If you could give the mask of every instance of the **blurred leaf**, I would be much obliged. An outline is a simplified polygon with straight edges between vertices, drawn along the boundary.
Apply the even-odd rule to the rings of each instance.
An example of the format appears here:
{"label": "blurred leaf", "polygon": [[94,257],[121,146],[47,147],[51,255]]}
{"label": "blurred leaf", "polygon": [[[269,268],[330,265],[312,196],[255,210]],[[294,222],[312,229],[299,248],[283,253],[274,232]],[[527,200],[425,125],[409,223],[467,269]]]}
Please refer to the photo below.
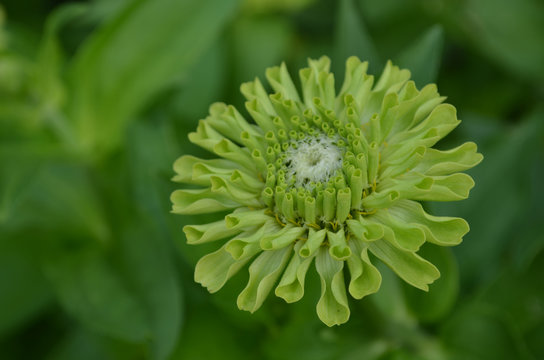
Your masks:
{"label": "blurred leaf", "polygon": [[8,178],[1,219],[5,224],[5,229],[12,232],[30,228],[39,229],[43,232],[47,230],[54,230],[60,233],[79,232],[81,238],[89,236],[97,240],[105,241],[111,237],[109,226],[106,221],[96,192],[89,180],[87,170],[82,167],[73,164],[65,163],[45,164],[41,166],[39,159],[23,159],[18,163],[13,163],[13,170]]}
{"label": "blurred leaf", "polygon": [[244,10],[253,13],[270,13],[276,11],[281,11],[290,12],[299,11],[303,9],[316,0],[246,0],[243,2]]}
{"label": "blurred leaf", "polygon": [[0,241],[0,337],[25,324],[52,302],[52,292],[49,285],[41,272],[37,255],[38,251],[32,242],[22,237],[8,237],[2,236]]}
{"label": "blurred leaf", "polygon": [[519,221],[530,215],[531,189],[530,167],[538,150],[538,143],[542,137],[544,109],[540,108],[533,112],[516,127],[506,134],[500,134],[488,148],[480,147],[480,151],[484,154],[484,161],[469,172],[473,175],[476,185],[468,199],[462,202],[449,204],[435,203],[430,204],[435,213],[460,216],[466,219],[471,227],[462,244],[454,249],[458,259],[463,280],[470,285],[494,278],[500,271],[501,265],[499,258],[504,252],[509,240],[520,234]]}
{"label": "blurred leaf", "polygon": [[[510,253],[514,262],[518,268],[525,268],[529,266],[536,256],[544,250],[544,224],[541,220],[544,209],[544,191],[541,190],[542,186],[542,179],[544,179],[544,141],[541,141],[540,146],[536,148],[535,157],[531,166],[528,186],[530,194],[530,204],[525,216],[520,225],[521,230],[516,238],[516,241],[510,243],[512,250]],[[540,139],[544,139],[544,131],[543,131]]]}
{"label": "blurred leaf", "polygon": [[381,286],[378,292],[368,297],[384,317],[385,317],[392,321],[407,324],[412,324],[414,320],[407,307],[407,306],[402,289],[401,280],[395,273],[382,262],[375,262],[376,266],[379,270],[382,276]]}
{"label": "blurred leaf", "polygon": [[56,346],[48,355],[47,360],[71,360],[75,359],[82,360],[94,360],[98,359],[105,360],[131,360],[143,357],[143,352],[141,346],[137,346],[112,340],[107,338],[101,337],[82,328],[75,327],[66,335],[62,342]]}
{"label": "blurred leaf", "polygon": [[128,228],[122,240],[119,257],[123,264],[126,276],[138,299],[141,303],[146,316],[146,320],[149,324],[152,359],[166,359],[173,349],[176,343],[182,320],[182,299],[177,270],[174,266],[172,259],[172,252],[160,232],[154,231],[142,225],[146,221],[141,221],[139,225],[135,223]]}
{"label": "blurred leaf", "polygon": [[519,335],[508,320],[503,315],[500,309],[494,309],[487,306],[469,306],[458,312],[448,321],[444,325],[442,331],[442,340],[447,348],[455,355],[454,359],[464,359],[493,360],[528,359],[527,355],[520,340]]}
{"label": "blurred leaf", "polygon": [[204,0],[200,1],[150,0],[146,1],[132,1],[125,10],[108,23],[89,39],[79,52],[71,70],[71,93],[73,97],[68,110],[68,115],[75,123],[78,136],[84,149],[93,152],[110,150],[118,144],[127,121],[139,111],[159,91],[170,85],[174,76],[187,70],[214,40],[235,9],[236,1]]}
{"label": "blurred leaf", "polygon": [[227,67],[227,52],[228,48],[224,41],[217,41],[214,45],[209,48],[193,66],[191,70],[179,82],[179,90],[175,93],[171,102],[175,113],[180,115],[188,120],[181,124],[186,126],[192,131],[196,128],[198,120],[207,116],[209,106],[214,102],[223,100],[229,70]]}
{"label": "blurred leaf", "polygon": [[135,123],[129,128],[126,149],[131,192],[129,205],[134,209],[127,210],[127,218],[134,217],[125,227],[117,257],[121,260],[126,277],[145,308],[151,331],[151,348],[154,359],[165,359],[175,346],[182,321],[182,308],[183,304],[178,270],[174,267],[169,227],[170,209],[169,192],[171,188],[170,183],[171,166],[178,155],[178,148],[173,129],[172,123],[159,114],[151,118],[153,123]]}
{"label": "blurred leaf", "polygon": [[228,322],[222,315],[212,308],[198,304],[192,304],[191,312],[188,312],[186,324],[182,332],[182,336],[174,353],[169,359],[174,360],[197,359],[253,359],[260,358],[256,353],[256,346],[264,334],[260,332],[249,333],[237,328],[233,328],[233,324]]}
{"label": "blurred leaf", "polygon": [[484,0],[459,2],[450,0],[445,0],[434,6],[422,7],[428,10],[439,12],[447,24],[455,31],[461,34],[465,41],[477,51],[483,53],[489,61],[499,64],[514,73],[536,83],[541,82],[544,78],[544,47],[541,40],[544,29],[544,4],[538,1],[524,0],[513,2],[506,0]]}
{"label": "blurred leaf", "polygon": [[521,0],[514,3],[507,0],[481,0],[467,2],[465,10],[469,17],[472,28],[469,30],[477,42],[478,47],[487,53],[490,60],[498,61],[511,68],[515,73],[524,75],[529,78],[544,80],[544,47],[541,36],[544,32],[544,3],[527,0]]}
{"label": "blurred leaf", "polygon": [[58,110],[65,98],[65,92],[64,85],[61,81],[61,72],[64,61],[61,46],[59,40],[59,33],[64,25],[69,22],[73,21],[82,15],[87,11],[87,5],[76,3],[61,7],[50,15],[47,19],[44,36],[37,57],[37,61],[34,82],[36,89],[41,97],[44,97],[42,105],[44,113],[54,110]]}
{"label": "blurred leaf", "polygon": [[[379,359],[390,347],[386,340],[371,333],[372,329],[364,319],[352,319],[346,324],[340,327],[327,328],[313,314],[312,317],[299,317],[287,323],[266,339],[264,350],[267,359],[274,360],[290,359],[305,360],[333,360],[337,359],[350,360],[362,359],[369,360]],[[316,307],[311,307],[314,312]]]}
{"label": "blurred leaf", "polygon": [[142,342],[149,337],[151,331],[145,310],[134,295],[126,287],[119,275],[100,252],[91,250],[69,251],[48,258],[46,264],[46,274],[55,287],[59,299],[65,310],[80,321],[87,327],[102,334],[133,342]]}
{"label": "blurred leaf", "polygon": [[496,281],[492,283],[479,294],[477,301],[484,304],[491,304],[493,307],[498,308],[511,319],[515,319],[516,326],[522,332],[526,332],[544,322],[544,287],[535,285],[540,283],[544,277],[544,252],[541,251],[535,258],[532,264],[521,270],[517,270],[513,265],[504,269]]}
{"label": "blurred leaf", "polygon": [[231,81],[234,87],[232,90],[236,96],[228,100],[236,104],[243,103],[239,90],[242,82],[252,81],[255,77],[259,77],[265,84],[264,76],[265,68],[278,65],[286,59],[287,51],[292,40],[292,29],[289,23],[285,18],[277,16],[264,16],[262,17],[244,17],[240,18],[233,24],[231,42],[232,40],[232,61],[233,77]]}
{"label": "blurred leaf", "polygon": [[[340,0],[338,3],[338,12],[336,21],[333,65],[334,73],[339,76],[344,73],[344,67],[346,59],[350,56],[356,55],[363,61],[369,61],[369,73],[376,74],[382,70],[383,63],[378,53],[371,37],[368,33],[364,22],[358,7],[354,0]],[[336,80],[340,85],[342,77]]]}
{"label": "blurred leaf", "polygon": [[427,244],[418,251],[419,255],[434,264],[440,271],[441,277],[432,284],[431,283],[429,292],[423,292],[407,284],[403,283],[403,288],[407,305],[419,320],[423,322],[436,322],[442,319],[452,308],[456,301],[459,288],[459,276],[456,261],[450,249],[429,244]]}
{"label": "blurred leaf", "polygon": [[437,75],[440,67],[444,40],[443,29],[439,26],[434,26],[427,31],[418,39],[398,55],[396,61],[399,66],[410,70],[413,79],[418,87],[422,87],[427,84],[436,82]]}
{"label": "blurred leaf", "polygon": [[544,339],[544,322],[540,322],[536,327],[532,329],[527,336],[528,347],[535,359],[540,359],[544,358],[544,342],[541,340]]}

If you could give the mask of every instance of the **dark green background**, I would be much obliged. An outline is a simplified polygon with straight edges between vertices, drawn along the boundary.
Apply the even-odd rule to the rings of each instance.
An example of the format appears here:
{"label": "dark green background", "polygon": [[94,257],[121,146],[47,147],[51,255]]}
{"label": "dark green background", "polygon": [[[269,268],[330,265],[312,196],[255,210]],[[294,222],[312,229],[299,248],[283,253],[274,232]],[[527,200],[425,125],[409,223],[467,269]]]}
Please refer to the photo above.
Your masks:
{"label": "dark green background", "polygon": [[[539,359],[544,356],[544,3],[536,0],[342,0],[338,1],[100,0],[76,3],[48,0],[2,1],[5,17],[0,35],[0,359],[15,359]],[[410,69],[418,86],[435,81],[441,94],[457,107],[462,124],[439,146],[450,147],[472,139],[486,158],[471,174],[477,183],[468,200],[457,203],[425,205],[434,213],[466,217],[472,228],[462,244],[452,249],[423,248],[421,253],[440,267],[442,277],[427,294],[407,286],[383,267],[384,281],[379,293],[349,304],[353,312],[347,325],[328,329],[314,314],[319,292],[316,276],[311,274],[303,301],[289,306],[272,295],[255,315],[237,310],[235,298],[248,278],[244,271],[213,296],[192,281],[194,264],[209,248],[185,246],[182,225],[207,220],[169,214],[173,160],[185,153],[204,155],[186,140],[213,101],[225,101],[244,109],[239,84],[264,74],[265,68],[285,61],[294,75],[309,57],[331,56],[339,85],[346,57],[353,54],[370,61],[370,71],[378,75],[387,59]]]}

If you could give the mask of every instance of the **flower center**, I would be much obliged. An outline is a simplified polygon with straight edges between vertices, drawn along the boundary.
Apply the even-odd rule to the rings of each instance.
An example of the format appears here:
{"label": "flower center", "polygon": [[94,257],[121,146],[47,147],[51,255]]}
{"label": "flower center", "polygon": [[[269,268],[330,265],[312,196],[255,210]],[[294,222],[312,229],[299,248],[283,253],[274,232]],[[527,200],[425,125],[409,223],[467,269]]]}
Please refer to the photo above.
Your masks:
{"label": "flower center", "polygon": [[323,135],[317,137],[307,138],[297,141],[293,145],[286,153],[286,159],[284,163],[286,170],[286,179],[288,183],[293,183],[295,187],[302,187],[309,189],[311,183],[327,183],[331,177],[335,175],[336,171],[342,169],[342,151],[334,144],[333,140]]}

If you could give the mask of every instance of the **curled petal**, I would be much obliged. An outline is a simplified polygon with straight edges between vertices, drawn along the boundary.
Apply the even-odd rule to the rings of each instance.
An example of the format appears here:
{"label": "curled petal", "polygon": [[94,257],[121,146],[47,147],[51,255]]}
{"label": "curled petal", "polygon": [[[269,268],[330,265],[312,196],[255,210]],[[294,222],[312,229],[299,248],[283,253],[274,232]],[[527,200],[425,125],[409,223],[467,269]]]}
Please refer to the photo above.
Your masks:
{"label": "curled petal", "polygon": [[213,146],[212,151],[219,156],[237,163],[241,165],[252,173],[254,173],[256,167],[252,160],[251,154],[247,148],[241,148],[228,139],[223,138],[223,139]]}
{"label": "curled petal", "polygon": [[339,260],[344,260],[348,258],[352,255],[351,250],[347,243],[344,229],[341,229],[335,233],[331,231],[327,231],[327,236],[329,243],[329,253],[334,259]]}
{"label": "curled petal", "polygon": [[210,176],[211,184],[211,191],[217,193],[223,194],[227,197],[231,198],[238,203],[246,206],[257,207],[262,206],[258,198],[259,192],[255,192],[245,187],[239,185],[235,183],[230,179],[225,179],[221,177],[217,176]]}
{"label": "curled petal", "polygon": [[188,137],[191,142],[211,152],[213,152],[216,145],[220,142],[225,139],[221,134],[214,129],[209,123],[204,120],[200,120],[196,132],[189,133]]}
{"label": "curled petal", "polygon": [[292,252],[292,245],[279,250],[267,251],[262,252],[252,263],[249,268],[250,277],[247,285],[239,295],[237,300],[237,304],[239,308],[253,313],[261,306],[283,270]]}
{"label": "curled petal", "polygon": [[302,245],[302,242],[298,242],[295,246],[293,255],[278,285],[275,290],[275,294],[289,303],[295,302],[301,299],[304,294],[304,284],[307,271],[313,259],[313,256],[305,258],[303,258],[299,255],[299,251]]}
{"label": "curled petal", "polygon": [[237,229],[229,229],[226,225],[225,220],[220,220],[218,221],[201,225],[188,225],[184,226],[183,230],[186,236],[188,244],[200,244],[214,241],[226,238],[227,237],[238,234],[241,230]]}
{"label": "curled petal", "polygon": [[[460,121],[457,118],[455,107],[449,104],[440,104],[434,108],[427,118],[422,121],[413,128],[408,131],[402,132],[398,134],[391,139],[391,143],[396,143],[411,139],[427,133],[429,130],[434,129],[437,136],[436,141],[440,140],[448,134],[459,125]],[[429,147],[435,144],[436,142],[428,144]]]}
{"label": "curled petal", "polygon": [[[270,101],[267,93],[259,79],[255,77],[255,80],[251,82],[247,82],[241,85],[241,91],[245,98],[249,101],[259,101],[266,114],[270,116],[275,116],[276,114],[272,105]],[[258,123],[261,129],[265,130],[265,127],[263,127]],[[272,128],[266,130],[266,131],[274,129]]]}
{"label": "curled petal", "polygon": [[354,237],[363,241],[367,242],[375,241],[384,237],[384,229],[382,225],[374,222],[369,221],[363,217],[359,217],[358,219],[354,220],[349,220],[346,222],[351,233]]}
{"label": "curled petal", "polygon": [[240,204],[225,196],[211,191],[211,189],[208,188],[204,189],[185,189],[175,190],[170,197],[173,204],[172,212],[178,214],[201,214],[222,211],[236,208],[240,206]]}
{"label": "curled petal", "polygon": [[375,221],[384,225],[384,239],[401,249],[409,251],[417,251],[425,241],[425,233],[420,227],[415,224],[407,223],[399,220],[395,217],[391,216],[388,209],[384,209],[379,211],[368,219],[371,221]]}
{"label": "curled petal", "polygon": [[252,227],[261,225],[273,218],[266,214],[266,209],[253,210],[245,209],[247,211],[237,211],[230,214],[225,217],[225,224],[228,229],[246,229]]}
{"label": "curled petal", "polygon": [[176,174],[172,180],[176,182],[186,183],[206,186],[210,185],[209,177],[214,174],[224,174],[229,176],[232,174],[235,163],[222,159],[216,159],[206,160],[188,155],[184,155],[177,159],[174,164],[173,167]]}
{"label": "curled petal", "polygon": [[477,153],[477,147],[475,143],[471,142],[466,142],[458,147],[446,151],[442,151],[434,149],[428,149],[422,160],[413,170],[428,175],[445,175],[466,170],[475,166],[481,162],[483,158],[482,154]]}
{"label": "curled petal", "polygon": [[413,252],[399,249],[388,242],[383,240],[378,240],[367,245],[369,250],[377,257],[390,267],[398,276],[411,285],[425,291],[428,291],[428,285],[440,277],[440,273],[434,265],[422,258]]}
{"label": "curled petal", "polygon": [[418,202],[407,200],[401,200],[393,207],[389,209],[390,214],[405,222],[410,223],[421,228],[425,232],[426,240],[437,245],[448,246],[456,245],[461,243],[463,237],[469,230],[469,226],[465,219],[453,217],[438,217],[426,213],[423,208]]}
{"label": "curled petal", "polygon": [[210,106],[210,115],[206,119],[209,124],[215,129],[226,137],[238,142],[241,142],[241,133],[246,132],[253,135],[257,135],[259,132],[249,124],[234,106],[221,103],[215,103]]}
{"label": "curled petal", "polygon": [[309,229],[308,237],[306,241],[299,250],[300,257],[307,258],[313,256],[324,240],[327,233],[327,229],[322,229],[317,231],[313,229]]}
{"label": "curled petal", "polygon": [[266,70],[266,77],[272,87],[276,92],[281,94],[286,99],[293,100],[300,103],[298,92],[287,70],[285,63],[283,63],[279,66],[271,67]]}
{"label": "curled petal", "polygon": [[333,109],[335,96],[334,87],[334,78],[330,72],[329,74],[330,64],[330,60],[326,57],[322,57],[318,60],[309,60],[310,67],[303,69],[299,72],[302,85],[303,98],[306,106],[317,112],[316,104],[314,103],[314,99],[318,99],[323,105],[329,109]]}
{"label": "curled petal", "polygon": [[368,256],[367,249],[361,240],[356,239],[349,243],[354,255],[348,258],[347,262],[351,277],[349,285],[349,293],[356,299],[360,299],[379,290],[381,283],[381,275],[377,269],[372,265]]}
{"label": "curled petal", "polygon": [[231,255],[236,260],[244,258],[249,255],[262,250],[259,243],[260,239],[266,234],[273,231],[277,231],[277,226],[274,221],[269,221],[260,227],[250,229],[242,234],[231,239],[225,245],[226,249]]}
{"label": "curled petal", "polygon": [[350,311],[348,306],[345,286],[344,281],[343,271],[344,262],[333,259],[328,253],[326,249],[322,247],[317,253],[316,262],[316,268],[321,280],[321,296],[316,308],[318,316],[327,326],[339,325],[345,323],[349,319]]}
{"label": "curled petal", "polygon": [[469,175],[462,173],[458,173],[446,176],[439,176],[427,177],[424,179],[432,179],[432,184],[428,189],[419,187],[412,192],[410,198],[416,200],[441,201],[453,201],[462,200],[468,198],[470,190],[474,187],[475,184],[473,180]]}
{"label": "curled petal", "polygon": [[259,250],[250,254],[243,258],[236,260],[226,250],[225,246],[220,248],[220,249],[201,258],[198,262],[195,269],[195,281],[207,288],[210,293],[213,293],[221,289],[228,279],[238,272]]}
{"label": "curled petal", "polygon": [[307,230],[305,228],[288,224],[279,231],[270,234],[263,237],[260,242],[261,248],[264,250],[268,250],[279,249],[287,246],[294,242],[297,238],[304,234]]}

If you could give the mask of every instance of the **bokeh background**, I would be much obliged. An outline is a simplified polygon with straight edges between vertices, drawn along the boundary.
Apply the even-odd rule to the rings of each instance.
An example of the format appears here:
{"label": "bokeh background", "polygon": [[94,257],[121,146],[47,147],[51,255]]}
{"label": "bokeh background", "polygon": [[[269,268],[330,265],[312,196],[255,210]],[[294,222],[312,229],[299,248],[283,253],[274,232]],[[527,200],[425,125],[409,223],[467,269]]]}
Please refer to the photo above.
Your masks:
{"label": "bokeh background", "polygon": [[[0,359],[8,359],[409,359],[544,359],[544,46],[544,2],[535,0],[112,0],[78,2],[51,0],[1,0],[0,25]],[[213,296],[193,282],[193,269],[198,257],[208,250],[186,246],[181,225],[204,220],[170,214],[169,195],[176,185],[170,182],[173,161],[184,153],[206,156],[186,139],[213,101],[223,101],[244,109],[239,84],[264,74],[264,68],[285,61],[294,75],[309,57],[331,56],[339,85],[346,57],[353,54],[370,61],[370,72],[379,75],[387,59],[410,69],[418,86],[435,81],[441,94],[457,107],[462,124],[441,145],[448,147],[470,140],[477,142],[486,159],[470,173],[477,183],[468,200],[459,203],[426,204],[434,213],[463,216],[472,226],[462,245],[442,251],[424,247],[421,252],[439,267],[443,277],[425,293],[407,286],[385,269],[381,292],[350,304],[352,312],[349,323],[329,329],[318,320],[314,309],[320,292],[317,278],[309,278],[304,300],[289,306],[273,296],[253,315],[237,310],[235,298],[248,279],[244,270]]]}

